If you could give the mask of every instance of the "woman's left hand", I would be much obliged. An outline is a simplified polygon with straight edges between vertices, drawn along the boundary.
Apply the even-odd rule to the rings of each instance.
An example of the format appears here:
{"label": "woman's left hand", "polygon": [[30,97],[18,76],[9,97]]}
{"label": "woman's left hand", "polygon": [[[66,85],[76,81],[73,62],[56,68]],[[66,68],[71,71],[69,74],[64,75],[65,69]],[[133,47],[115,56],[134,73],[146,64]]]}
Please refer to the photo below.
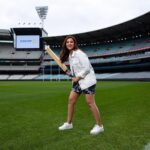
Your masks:
{"label": "woman's left hand", "polygon": [[74,82],[78,82],[80,79],[80,77],[73,77],[72,80]]}

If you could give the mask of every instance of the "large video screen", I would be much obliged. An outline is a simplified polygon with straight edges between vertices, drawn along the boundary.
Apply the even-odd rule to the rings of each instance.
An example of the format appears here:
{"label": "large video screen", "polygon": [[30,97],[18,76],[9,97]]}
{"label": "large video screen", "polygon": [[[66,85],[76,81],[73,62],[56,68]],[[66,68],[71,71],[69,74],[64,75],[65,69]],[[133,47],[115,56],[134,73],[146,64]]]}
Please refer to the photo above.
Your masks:
{"label": "large video screen", "polygon": [[39,49],[40,47],[40,36],[38,35],[18,35],[14,38],[16,38],[15,41],[15,48],[18,49]]}

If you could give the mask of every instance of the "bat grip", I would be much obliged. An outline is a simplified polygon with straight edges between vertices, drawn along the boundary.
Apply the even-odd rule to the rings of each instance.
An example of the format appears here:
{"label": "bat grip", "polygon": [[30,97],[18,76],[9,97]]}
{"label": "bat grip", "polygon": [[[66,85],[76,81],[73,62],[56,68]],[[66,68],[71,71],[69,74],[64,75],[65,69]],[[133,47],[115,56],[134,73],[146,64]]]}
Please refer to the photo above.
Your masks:
{"label": "bat grip", "polygon": [[71,73],[71,72],[67,70],[65,73],[70,77],[74,77]]}
{"label": "bat grip", "polygon": [[71,76],[71,78],[75,76],[71,75],[69,75],[70,78]]}

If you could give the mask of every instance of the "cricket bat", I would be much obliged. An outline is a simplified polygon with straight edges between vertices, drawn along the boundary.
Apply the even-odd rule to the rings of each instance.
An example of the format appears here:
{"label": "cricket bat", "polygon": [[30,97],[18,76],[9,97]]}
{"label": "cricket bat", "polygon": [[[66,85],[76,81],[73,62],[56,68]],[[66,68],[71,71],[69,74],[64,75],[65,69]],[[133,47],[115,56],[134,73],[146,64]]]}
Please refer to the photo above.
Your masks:
{"label": "cricket bat", "polygon": [[58,65],[64,72],[67,72],[68,70],[67,66],[63,63],[62,64],[58,56],[48,47],[47,46],[46,50],[49,55],[53,60],[54,58],[54,60]]}

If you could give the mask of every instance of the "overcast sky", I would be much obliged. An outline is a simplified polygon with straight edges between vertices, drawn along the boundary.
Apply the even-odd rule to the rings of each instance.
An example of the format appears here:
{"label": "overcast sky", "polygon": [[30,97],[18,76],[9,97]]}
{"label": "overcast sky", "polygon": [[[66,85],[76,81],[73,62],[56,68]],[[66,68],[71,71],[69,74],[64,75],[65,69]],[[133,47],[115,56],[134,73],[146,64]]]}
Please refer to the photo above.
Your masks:
{"label": "overcast sky", "polygon": [[[44,23],[44,29],[48,32],[49,36],[63,35],[91,31],[104,28],[121,23],[128,20],[132,19],[145,13],[150,11],[150,0],[0,0],[0,29],[9,29],[12,27],[33,27],[36,22],[36,27],[40,27],[40,20],[36,12],[35,7],[38,6],[48,6],[49,10],[48,11],[47,17]],[[24,26],[23,23],[27,23]],[[29,22],[32,25],[28,25]],[[21,23],[21,25],[18,24]]]}

